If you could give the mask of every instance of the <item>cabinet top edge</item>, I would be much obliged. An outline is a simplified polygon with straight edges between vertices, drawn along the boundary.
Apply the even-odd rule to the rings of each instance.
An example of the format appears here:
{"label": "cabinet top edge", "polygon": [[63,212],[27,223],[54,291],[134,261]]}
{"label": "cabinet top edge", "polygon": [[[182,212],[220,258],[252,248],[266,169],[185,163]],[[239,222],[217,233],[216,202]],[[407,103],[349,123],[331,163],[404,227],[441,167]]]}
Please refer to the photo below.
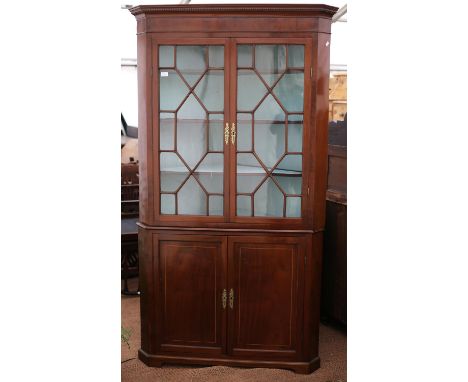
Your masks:
{"label": "cabinet top edge", "polygon": [[135,16],[143,14],[155,14],[159,15],[170,14],[192,14],[196,13],[205,14],[253,14],[270,15],[274,14],[281,15],[293,15],[331,17],[337,12],[339,8],[323,4],[231,4],[188,4],[184,5],[141,5],[130,8],[129,11]]}

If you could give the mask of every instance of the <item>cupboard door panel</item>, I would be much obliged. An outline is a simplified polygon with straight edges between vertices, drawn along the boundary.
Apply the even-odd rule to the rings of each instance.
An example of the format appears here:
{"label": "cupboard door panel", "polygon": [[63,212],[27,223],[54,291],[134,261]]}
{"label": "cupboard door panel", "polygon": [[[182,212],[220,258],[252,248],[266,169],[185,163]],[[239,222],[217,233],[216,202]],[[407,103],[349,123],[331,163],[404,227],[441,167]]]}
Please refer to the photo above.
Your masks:
{"label": "cupboard door panel", "polygon": [[163,351],[175,351],[189,353],[195,351],[199,354],[221,354],[225,343],[225,309],[222,305],[223,291],[226,287],[226,237],[221,237],[176,235],[170,236],[160,235],[157,242],[159,266],[158,277],[159,296],[158,311],[160,319],[159,330],[156,334],[159,344],[159,349]]}
{"label": "cupboard door panel", "polygon": [[304,243],[302,238],[296,237],[268,237],[229,237],[229,288],[233,288],[233,305],[229,310],[229,332],[230,336],[229,351],[233,356],[250,355],[264,358],[277,356],[295,358],[300,354],[301,341],[300,337],[302,321],[303,275]]}

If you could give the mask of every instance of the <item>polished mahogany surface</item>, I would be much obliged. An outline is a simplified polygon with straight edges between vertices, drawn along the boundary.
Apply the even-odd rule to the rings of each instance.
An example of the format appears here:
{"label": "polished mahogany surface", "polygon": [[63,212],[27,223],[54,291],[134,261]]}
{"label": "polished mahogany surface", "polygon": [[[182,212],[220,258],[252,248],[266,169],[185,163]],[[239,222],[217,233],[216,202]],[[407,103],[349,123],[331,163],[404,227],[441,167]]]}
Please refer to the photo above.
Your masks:
{"label": "polished mahogany surface", "polygon": [[158,292],[160,323],[158,332],[162,334],[159,338],[158,346],[163,351],[176,351],[190,353],[220,355],[225,346],[225,336],[223,330],[223,312],[221,296],[226,283],[225,269],[226,261],[226,237],[170,235],[158,235],[156,241],[156,254],[160,261],[159,274],[157,280],[159,279]]}
{"label": "polished mahogany surface", "polygon": [[169,363],[289,368],[302,373],[309,373],[319,367],[318,348],[318,324],[326,187],[329,54],[331,17],[338,9],[326,5],[264,4],[259,5],[198,4],[174,6],[139,6],[130,9],[137,19],[138,54],[140,201],[139,239],[142,339],[140,359],[153,366]]}
{"label": "polished mahogany surface", "polygon": [[232,327],[229,348],[233,355],[246,356],[255,355],[255,350],[262,350],[262,357],[275,358],[289,358],[294,359],[299,354],[302,343],[302,333],[299,329],[302,325],[302,306],[303,276],[303,267],[298,265],[304,263],[305,242],[303,237],[257,237],[242,236],[238,237],[229,237],[229,278],[236,298],[232,316]]}

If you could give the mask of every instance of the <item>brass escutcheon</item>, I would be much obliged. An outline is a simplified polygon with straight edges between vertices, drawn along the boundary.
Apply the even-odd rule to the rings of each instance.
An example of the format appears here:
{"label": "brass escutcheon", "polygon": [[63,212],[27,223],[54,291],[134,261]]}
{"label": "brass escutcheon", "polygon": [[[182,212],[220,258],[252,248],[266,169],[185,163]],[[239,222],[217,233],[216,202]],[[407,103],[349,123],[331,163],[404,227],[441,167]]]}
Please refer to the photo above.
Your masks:
{"label": "brass escutcheon", "polygon": [[229,141],[229,125],[226,121],[224,133],[225,140],[225,144],[227,145]]}
{"label": "brass escutcheon", "polygon": [[233,145],[234,145],[236,137],[236,130],[235,123],[232,123],[231,128],[231,141]]}
{"label": "brass escutcheon", "polygon": [[225,309],[227,304],[227,293],[226,289],[223,289],[222,296],[222,303],[223,309]]}
{"label": "brass escutcheon", "polygon": [[229,300],[230,308],[233,309],[234,305],[234,292],[232,288],[230,290],[229,296]]}

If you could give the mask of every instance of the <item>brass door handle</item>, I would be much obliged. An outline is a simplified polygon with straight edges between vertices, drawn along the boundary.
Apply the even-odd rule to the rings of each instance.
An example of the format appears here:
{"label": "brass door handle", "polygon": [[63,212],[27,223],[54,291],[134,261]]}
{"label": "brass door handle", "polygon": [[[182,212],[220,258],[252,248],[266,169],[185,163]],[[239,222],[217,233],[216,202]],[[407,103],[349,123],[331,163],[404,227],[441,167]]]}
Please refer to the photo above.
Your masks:
{"label": "brass door handle", "polygon": [[226,121],[224,133],[225,143],[227,145],[229,141],[229,125]]}
{"label": "brass door handle", "polygon": [[227,293],[226,289],[223,289],[222,296],[222,303],[223,309],[226,309],[227,301]]}
{"label": "brass door handle", "polygon": [[234,291],[231,287],[229,295],[229,304],[231,309],[235,308],[234,307]]}
{"label": "brass door handle", "polygon": [[233,145],[234,145],[236,137],[236,130],[235,123],[232,123],[231,128],[231,141]]}

